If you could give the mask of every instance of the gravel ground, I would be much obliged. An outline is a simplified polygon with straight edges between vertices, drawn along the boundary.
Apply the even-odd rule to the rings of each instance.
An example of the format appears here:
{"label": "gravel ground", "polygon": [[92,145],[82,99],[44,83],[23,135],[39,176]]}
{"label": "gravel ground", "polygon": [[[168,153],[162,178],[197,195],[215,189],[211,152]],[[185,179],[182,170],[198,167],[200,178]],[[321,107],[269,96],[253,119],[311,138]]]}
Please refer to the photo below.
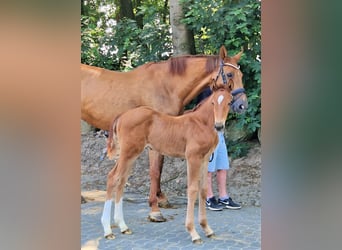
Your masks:
{"label": "gravel ground", "polygon": [[[254,142],[247,156],[242,158],[231,161],[227,179],[227,190],[234,200],[245,206],[260,206],[261,174],[261,148],[259,142]],[[106,139],[102,131],[90,132],[81,136],[81,191],[100,190],[106,190],[106,181],[108,173],[114,165],[114,160],[109,160],[106,156],[102,161],[100,160],[106,146]],[[182,159],[173,158],[165,156],[162,176],[162,191],[169,196],[182,196],[186,197],[186,161]],[[149,167],[147,149],[138,158],[126,185],[125,192],[142,194],[144,196],[148,197],[150,184],[149,177]]]}

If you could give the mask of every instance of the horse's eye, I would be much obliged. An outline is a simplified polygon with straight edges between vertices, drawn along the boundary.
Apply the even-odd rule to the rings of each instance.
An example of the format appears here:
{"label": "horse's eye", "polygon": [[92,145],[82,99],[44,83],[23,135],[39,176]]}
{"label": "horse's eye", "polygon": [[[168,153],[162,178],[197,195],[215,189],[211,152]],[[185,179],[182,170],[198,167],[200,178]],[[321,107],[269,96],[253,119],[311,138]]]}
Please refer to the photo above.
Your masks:
{"label": "horse's eye", "polygon": [[230,78],[234,77],[233,76],[233,73],[227,73],[227,77]]}

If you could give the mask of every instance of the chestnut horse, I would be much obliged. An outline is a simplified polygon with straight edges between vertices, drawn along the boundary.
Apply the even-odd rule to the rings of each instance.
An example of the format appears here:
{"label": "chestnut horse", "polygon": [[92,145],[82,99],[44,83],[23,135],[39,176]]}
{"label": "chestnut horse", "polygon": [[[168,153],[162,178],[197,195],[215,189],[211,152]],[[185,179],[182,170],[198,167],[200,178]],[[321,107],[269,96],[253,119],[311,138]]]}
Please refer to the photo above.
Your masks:
{"label": "chestnut horse", "polygon": [[[155,63],[148,63],[128,72],[116,72],[81,64],[81,119],[95,127],[105,130],[109,130],[113,118],[125,111],[140,106],[148,106],[158,111],[172,115],[178,115],[182,113],[185,105],[193,99],[207,86],[221,86],[226,85],[234,97],[234,104],[231,109],[235,112],[243,112],[247,107],[247,98],[244,92],[241,72],[237,64],[240,59],[241,52],[232,57],[228,56],[226,48],[222,45],[218,56],[182,56],[171,58],[166,61]],[[151,209],[149,217],[151,221],[165,221],[158,206],[158,200],[168,204],[166,196],[161,192],[160,179],[162,170],[163,156],[150,149],[149,152],[151,185],[150,189],[149,202]]]}
{"label": "chestnut horse", "polygon": [[115,238],[112,232],[110,223],[111,219],[112,195],[114,194],[115,199],[114,220],[119,227],[122,233],[127,234],[132,233],[125,223],[122,209],[124,186],[129,176],[134,162],[144,149],[145,147],[149,147],[163,155],[185,158],[187,163],[187,194],[188,198],[186,220],[185,225],[194,243],[201,243],[202,241],[194,226],[194,207],[196,199],[199,195],[199,222],[207,237],[214,236],[213,230],[209,227],[206,216],[205,202],[207,191],[207,169],[209,158],[218,143],[217,131],[223,130],[233,97],[227,89],[223,88],[213,91],[212,95],[205,100],[196,107],[193,112],[188,112],[180,116],[172,116],[156,111],[149,107],[143,106],[127,111],[115,119],[109,133],[107,144],[107,154],[109,158],[115,157],[117,160],[113,168],[108,174],[106,199],[101,220],[104,230],[105,237],[111,239]]}

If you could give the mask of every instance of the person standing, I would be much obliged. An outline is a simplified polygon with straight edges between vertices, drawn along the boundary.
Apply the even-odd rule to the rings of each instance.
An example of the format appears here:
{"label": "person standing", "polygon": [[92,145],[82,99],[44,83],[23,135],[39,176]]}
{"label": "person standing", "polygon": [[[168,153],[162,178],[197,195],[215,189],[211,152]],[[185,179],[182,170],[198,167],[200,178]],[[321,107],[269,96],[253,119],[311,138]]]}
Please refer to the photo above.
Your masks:
{"label": "person standing", "polygon": [[[209,210],[216,211],[221,211],[225,208],[230,209],[240,209],[241,205],[233,201],[233,199],[228,195],[226,187],[227,175],[227,171],[230,167],[229,163],[228,154],[223,131],[218,132],[218,136],[219,140],[216,148],[209,160],[208,167],[207,182],[208,186],[207,193],[206,206]],[[208,86],[207,88],[202,91],[197,98],[196,101],[197,104],[206,98],[210,96],[212,92]],[[216,176],[217,186],[219,193],[218,200],[214,195],[212,187],[212,176],[216,171]]]}

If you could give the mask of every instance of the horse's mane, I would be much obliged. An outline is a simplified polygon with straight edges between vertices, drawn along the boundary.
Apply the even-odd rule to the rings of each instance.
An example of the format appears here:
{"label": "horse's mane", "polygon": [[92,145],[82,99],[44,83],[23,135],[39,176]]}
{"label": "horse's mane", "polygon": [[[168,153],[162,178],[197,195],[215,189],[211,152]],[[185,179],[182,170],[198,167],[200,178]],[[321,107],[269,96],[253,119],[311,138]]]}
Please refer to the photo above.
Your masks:
{"label": "horse's mane", "polygon": [[172,57],[168,60],[169,66],[169,70],[171,74],[176,75],[174,74],[180,75],[184,74],[188,65],[187,63],[189,60],[187,59],[196,58],[205,58],[206,60],[206,73],[212,73],[216,68],[218,64],[218,56],[202,55],[187,55],[183,56]]}
{"label": "horse's mane", "polygon": [[211,73],[217,68],[218,64],[218,56],[216,55],[183,55],[185,56],[180,56],[172,57],[165,61],[155,62],[150,62],[143,65],[143,66],[148,67],[154,65],[154,64],[167,63],[169,68],[169,72],[173,75],[180,75],[184,74],[186,70],[189,65],[188,64],[189,59],[196,58],[202,58],[206,59],[206,63],[205,70],[207,74]]}

